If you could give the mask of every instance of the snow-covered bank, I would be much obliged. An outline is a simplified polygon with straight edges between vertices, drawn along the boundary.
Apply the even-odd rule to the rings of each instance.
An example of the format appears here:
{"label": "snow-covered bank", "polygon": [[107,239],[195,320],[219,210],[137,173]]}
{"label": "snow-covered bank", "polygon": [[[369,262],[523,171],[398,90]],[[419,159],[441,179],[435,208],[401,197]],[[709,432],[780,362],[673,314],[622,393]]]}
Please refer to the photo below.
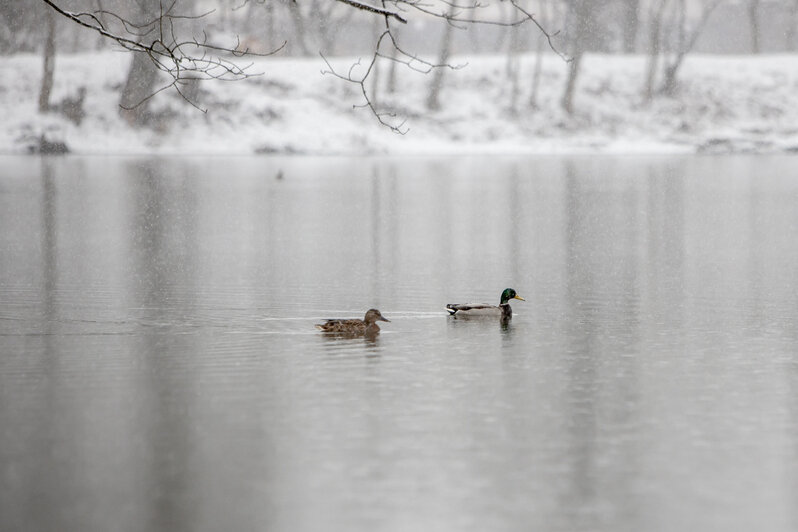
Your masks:
{"label": "snow-covered bank", "polygon": [[[424,106],[430,77],[399,68],[395,93],[377,95],[381,103],[394,105],[398,114],[407,118],[408,134],[399,135],[380,125],[366,109],[352,109],[361,102],[355,87],[320,72],[326,67],[321,59],[267,59],[256,62],[252,69],[265,75],[238,82],[207,82],[201,85],[200,103],[209,110],[205,115],[184,102],[172,90],[156,96],[152,108],[167,117],[158,128],[133,129],[119,116],[117,103],[130,55],[118,52],[57,57],[53,103],[75,95],[85,86],[84,118],[79,125],[58,113],[38,114],[37,108],[42,58],[30,55],[0,57],[0,153],[24,153],[38,148],[41,138],[65,145],[71,152],[88,154],[171,153],[297,153],[320,154],[375,153],[475,153],[609,152],[798,151],[798,55],[747,57],[709,56],[688,57],[682,71],[680,93],[671,98],[659,97],[646,106],[640,96],[645,68],[645,57],[591,55],[585,58],[575,101],[576,113],[568,117],[559,106],[567,66],[555,56],[544,59],[537,110],[528,106],[534,56],[522,56],[516,110],[510,109],[512,87],[506,76],[506,58],[481,56],[455,59],[469,64],[459,71],[447,72],[441,110],[431,114]],[[334,65],[344,68],[353,61],[339,60]],[[388,75],[385,69],[379,76],[382,83]]]}

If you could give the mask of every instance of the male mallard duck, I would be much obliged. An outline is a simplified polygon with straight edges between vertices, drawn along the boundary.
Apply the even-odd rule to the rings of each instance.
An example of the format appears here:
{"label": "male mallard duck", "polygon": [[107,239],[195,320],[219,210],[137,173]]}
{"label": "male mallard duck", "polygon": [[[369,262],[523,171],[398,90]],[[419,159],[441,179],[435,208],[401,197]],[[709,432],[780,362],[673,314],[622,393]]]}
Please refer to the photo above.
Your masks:
{"label": "male mallard duck", "polygon": [[340,333],[352,335],[375,335],[381,330],[376,321],[380,321],[391,322],[382,316],[379,310],[375,309],[371,309],[367,311],[363,320],[357,319],[328,319],[325,323],[314,325],[319,329],[325,332],[336,333]]}
{"label": "male mallard duck", "polygon": [[517,294],[515,290],[511,288],[507,288],[502,292],[499,306],[484,304],[448,304],[446,308],[450,315],[457,317],[495,317],[504,320],[509,320],[512,316],[512,310],[508,302],[511,299],[526,300]]}

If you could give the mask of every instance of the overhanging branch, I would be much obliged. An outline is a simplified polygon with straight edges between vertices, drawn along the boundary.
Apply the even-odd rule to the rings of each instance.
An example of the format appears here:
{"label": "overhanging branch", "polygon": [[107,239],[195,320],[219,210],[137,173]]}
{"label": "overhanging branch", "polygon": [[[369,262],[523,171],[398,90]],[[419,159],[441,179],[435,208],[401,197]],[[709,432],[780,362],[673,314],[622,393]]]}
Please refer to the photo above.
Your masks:
{"label": "overhanging branch", "polygon": [[376,7],[353,0],[336,0],[339,2],[361,10],[391,18],[392,18],[406,25],[407,20],[396,13],[383,8]]}
{"label": "overhanging branch", "polygon": [[[180,84],[190,80],[213,80],[236,81],[256,76],[261,74],[248,72],[252,64],[242,66],[224,56],[228,55],[238,58],[245,56],[254,56],[263,57],[275,54],[285,47],[285,42],[275,49],[264,53],[255,53],[247,49],[238,50],[240,43],[237,38],[235,47],[227,47],[210,44],[204,32],[202,40],[195,38],[178,40],[174,28],[174,21],[180,19],[198,19],[204,17],[210,13],[195,16],[173,14],[174,0],[167,9],[161,8],[159,15],[152,20],[143,24],[136,24],[113,13],[114,18],[121,24],[126,34],[110,31],[102,22],[99,15],[108,15],[107,11],[91,12],[72,12],[64,9],[51,0],[41,0],[62,16],[115,42],[128,51],[146,54],[156,68],[171,77],[171,82],[149,95],[133,107],[139,106],[158,93],[168,88],[174,88],[179,95],[190,104],[199,109],[196,103],[187,98],[184,92],[180,90]],[[145,41],[144,38],[152,33],[156,33],[152,41]]]}

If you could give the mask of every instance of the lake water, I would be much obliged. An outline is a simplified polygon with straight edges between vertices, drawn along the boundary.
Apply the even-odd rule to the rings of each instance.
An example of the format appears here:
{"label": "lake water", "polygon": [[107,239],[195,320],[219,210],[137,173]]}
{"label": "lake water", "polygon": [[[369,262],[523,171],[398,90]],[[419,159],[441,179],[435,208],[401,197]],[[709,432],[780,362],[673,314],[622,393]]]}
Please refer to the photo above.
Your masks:
{"label": "lake water", "polygon": [[[0,529],[78,531],[612,531],[795,531],[798,527],[798,165],[796,157],[561,157],[517,157],[344,159],[270,158],[0,158]],[[512,323],[453,320],[443,311],[446,302],[496,302],[505,287],[514,287],[527,302],[515,301]],[[326,338],[312,326],[327,317],[360,317],[373,306],[390,319],[376,340]]]}

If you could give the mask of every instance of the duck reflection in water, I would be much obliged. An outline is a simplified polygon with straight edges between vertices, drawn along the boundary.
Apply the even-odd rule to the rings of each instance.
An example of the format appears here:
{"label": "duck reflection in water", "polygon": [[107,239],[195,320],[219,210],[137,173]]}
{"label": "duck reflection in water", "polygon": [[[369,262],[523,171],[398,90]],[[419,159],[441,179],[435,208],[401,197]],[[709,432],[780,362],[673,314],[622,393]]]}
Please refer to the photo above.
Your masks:
{"label": "duck reflection in water", "polygon": [[367,339],[374,339],[380,333],[380,328],[376,321],[391,322],[383,316],[378,309],[371,309],[367,311],[363,320],[357,319],[328,319],[325,323],[314,325],[320,330],[331,335],[343,337],[364,337]]}

